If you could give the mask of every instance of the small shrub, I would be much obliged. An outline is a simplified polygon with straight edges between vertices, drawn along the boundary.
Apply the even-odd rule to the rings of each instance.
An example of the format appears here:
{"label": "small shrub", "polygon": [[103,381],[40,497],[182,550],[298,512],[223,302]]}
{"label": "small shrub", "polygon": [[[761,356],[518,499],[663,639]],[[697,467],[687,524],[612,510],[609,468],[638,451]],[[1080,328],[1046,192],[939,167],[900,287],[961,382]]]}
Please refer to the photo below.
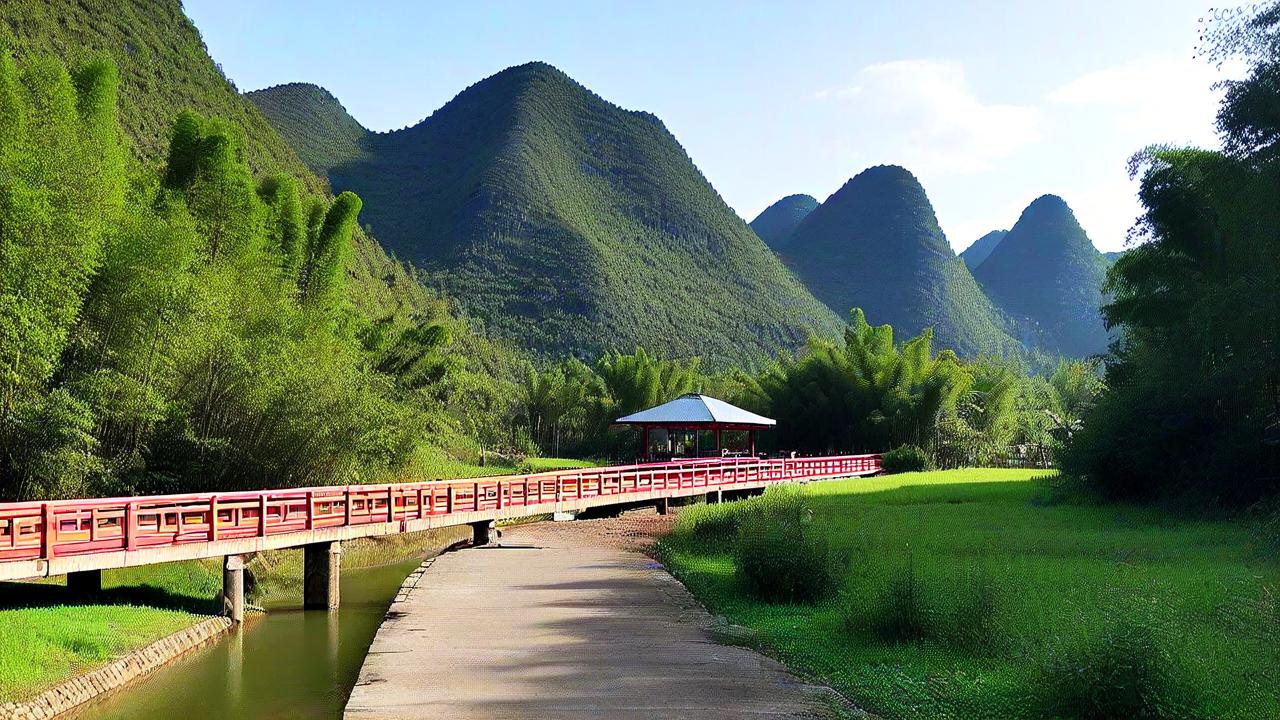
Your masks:
{"label": "small shrub", "polygon": [[949,641],[956,646],[974,651],[995,650],[1000,644],[1001,634],[997,615],[1001,598],[999,585],[985,564],[980,564],[973,567],[955,591],[955,602],[948,614],[946,632]]}
{"label": "small shrub", "polygon": [[916,572],[913,554],[908,550],[906,562],[890,576],[886,590],[881,596],[878,605],[874,606],[869,619],[872,630],[883,639],[896,642],[920,640],[933,635],[933,614],[924,601],[921,584]]}
{"label": "small shrub", "polygon": [[720,542],[732,540],[736,537],[739,527],[739,518],[746,504],[753,501],[692,505],[682,510],[675,521],[673,532],[690,537],[702,542]]}
{"label": "small shrub", "polygon": [[814,519],[812,511],[798,492],[789,489],[784,491],[771,491],[758,501],[745,505],[740,515],[734,556],[736,575],[747,593],[758,599],[773,602],[814,602],[827,594],[834,586],[839,573],[838,563],[832,558],[824,526]]}
{"label": "small shrub", "polygon": [[858,604],[852,594],[846,595],[840,608],[844,625],[849,632],[866,628],[883,640],[896,643],[932,640],[970,651],[987,651],[997,648],[1000,635],[997,615],[1000,599],[999,589],[993,577],[984,566],[976,566],[963,577],[932,578],[919,572],[912,553],[908,550],[905,562],[890,575],[879,593],[868,603]]}
{"label": "small shrub", "polygon": [[1127,618],[1111,622],[1097,637],[1089,639],[1078,646],[1051,654],[1045,664],[1041,684],[1043,715],[1049,717],[1100,720],[1123,718],[1135,720],[1163,720],[1188,716],[1180,699],[1182,690],[1171,672],[1172,658],[1163,647],[1153,626]]}
{"label": "small shrub", "polygon": [[928,454],[919,446],[904,444],[883,454],[881,458],[881,466],[884,472],[889,473],[914,472],[932,469],[932,462]]}

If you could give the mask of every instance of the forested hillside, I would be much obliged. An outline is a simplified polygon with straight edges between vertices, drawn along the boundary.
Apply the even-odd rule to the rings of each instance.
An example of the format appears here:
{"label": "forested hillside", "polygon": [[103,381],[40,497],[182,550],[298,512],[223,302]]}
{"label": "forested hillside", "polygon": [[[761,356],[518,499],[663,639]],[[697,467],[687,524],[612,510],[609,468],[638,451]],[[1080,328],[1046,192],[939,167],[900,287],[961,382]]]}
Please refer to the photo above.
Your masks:
{"label": "forested hillside", "polygon": [[[406,130],[355,137],[353,123],[328,93],[292,84],[252,94],[252,98],[337,189],[353,189],[367,201],[363,219],[387,247],[424,268],[431,279],[487,325],[543,353],[596,356],[609,349],[643,346],[667,357],[701,356],[711,366],[755,363],[782,348],[798,348],[812,329],[830,336],[841,327],[836,315],[814,299],[721,199],[662,123],[651,114],[624,110],[610,104],[548,64],[532,63],[505,70],[468,88],[422,123]],[[332,147],[316,148],[307,144],[315,138],[332,137]]]}
{"label": "forested hillside", "polygon": [[[243,149],[243,159],[257,176],[283,171],[299,179],[308,191],[326,190],[326,181],[313,175],[257,108],[228,81],[208,53],[198,31],[184,13],[178,0],[79,0],[75,2],[48,2],[44,0],[6,0],[0,19],[0,33],[17,59],[48,55],[74,63],[93,57],[107,57],[120,69],[119,120],[131,144],[134,157],[153,168],[164,160],[174,117],[184,109],[227,120],[235,130]],[[389,259],[379,246],[357,228],[355,256],[349,269],[354,277],[348,288],[357,304],[373,314],[419,311],[429,298],[403,267]]]}
{"label": "forested hillside", "polygon": [[1081,357],[1105,351],[1108,338],[1100,310],[1103,301],[1102,288],[1109,262],[1093,245],[1067,204],[1057,195],[1044,195],[1031,203],[1008,234],[973,273],[993,301],[1018,323],[1023,340],[1052,352]]}
{"label": "forested hillside", "polygon": [[5,68],[0,150],[0,195],[11,199],[0,222],[0,342],[9,368],[0,397],[0,495],[9,497],[147,491],[196,487],[271,486],[429,473],[479,460],[483,448],[512,448],[510,405],[522,358],[478,332],[360,229],[360,199],[348,193],[332,198],[326,181],[312,174],[256,108],[221,75],[177,2],[84,2],[73,3],[9,2],[0,16],[0,43],[14,61]]}
{"label": "forested hillside", "polygon": [[968,268],[972,271],[985,260],[1008,233],[1006,230],[995,230],[985,234],[960,253],[960,257]]}
{"label": "forested hillside", "polygon": [[309,83],[291,83],[251,92],[246,94],[306,165],[325,178],[334,167],[365,158],[364,138],[371,133],[356,121],[333,95],[323,88]]}
{"label": "forested hillside", "polygon": [[814,197],[804,194],[797,194],[784,197],[763,210],[749,225],[769,247],[777,250],[788,242],[795,229],[819,204]]}
{"label": "forested hillside", "polygon": [[802,221],[782,253],[786,262],[817,297],[843,316],[854,307],[910,336],[932,326],[938,343],[964,353],[1017,353],[1019,344],[1005,332],[1004,321],[945,239],[925,191],[911,173],[898,166],[876,166],[855,176]]}

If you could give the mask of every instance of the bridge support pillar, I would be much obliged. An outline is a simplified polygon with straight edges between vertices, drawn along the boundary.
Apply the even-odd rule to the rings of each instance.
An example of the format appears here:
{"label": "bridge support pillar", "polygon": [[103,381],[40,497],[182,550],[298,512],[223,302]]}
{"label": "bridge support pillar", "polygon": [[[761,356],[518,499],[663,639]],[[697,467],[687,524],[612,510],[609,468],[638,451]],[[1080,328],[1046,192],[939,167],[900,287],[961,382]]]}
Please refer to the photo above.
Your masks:
{"label": "bridge support pillar", "polygon": [[224,557],[223,587],[222,596],[223,614],[230,618],[235,624],[243,622],[245,600],[244,595],[244,579],[245,557],[241,555],[229,555]]}
{"label": "bridge support pillar", "polygon": [[100,569],[69,572],[66,579],[68,589],[72,592],[78,594],[90,594],[99,593],[102,589],[102,577]]}
{"label": "bridge support pillar", "polygon": [[305,609],[338,609],[340,602],[340,573],[342,548],[340,542],[335,541],[308,544],[304,546],[304,594],[303,603]]}
{"label": "bridge support pillar", "polygon": [[557,511],[553,513],[553,522],[564,522],[576,520],[577,513],[576,511]]}
{"label": "bridge support pillar", "polygon": [[496,521],[489,520],[471,523],[471,527],[473,532],[472,539],[472,546],[483,546],[491,543],[495,532]]}
{"label": "bridge support pillar", "polygon": [[718,489],[715,491],[707,493],[706,498],[706,504],[718,504],[723,502],[723,490]]}
{"label": "bridge support pillar", "polygon": [[656,502],[656,510],[658,515],[665,515],[669,514],[671,510],[669,498],[659,498]]}

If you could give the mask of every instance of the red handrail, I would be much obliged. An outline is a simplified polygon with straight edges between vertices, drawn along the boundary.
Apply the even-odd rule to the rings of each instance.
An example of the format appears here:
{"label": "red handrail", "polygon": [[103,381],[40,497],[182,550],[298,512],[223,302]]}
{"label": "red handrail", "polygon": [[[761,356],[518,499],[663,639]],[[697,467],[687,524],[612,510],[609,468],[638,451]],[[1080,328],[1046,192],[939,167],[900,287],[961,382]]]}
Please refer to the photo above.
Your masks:
{"label": "red handrail", "polygon": [[258,537],[327,528],[424,519],[466,513],[503,511],[565,501],[615,496],[624,503],[627,495],[644,493],[644,497],[678,496],[699,488],[720,489],[737,485],[771,483],[871,474],[880,471],[880,455],[851,455],[787,459],[711,458],[554,471],[522,475],[378,485],[356,485],[253,491],[0,504],[0,562],[38,559]]}

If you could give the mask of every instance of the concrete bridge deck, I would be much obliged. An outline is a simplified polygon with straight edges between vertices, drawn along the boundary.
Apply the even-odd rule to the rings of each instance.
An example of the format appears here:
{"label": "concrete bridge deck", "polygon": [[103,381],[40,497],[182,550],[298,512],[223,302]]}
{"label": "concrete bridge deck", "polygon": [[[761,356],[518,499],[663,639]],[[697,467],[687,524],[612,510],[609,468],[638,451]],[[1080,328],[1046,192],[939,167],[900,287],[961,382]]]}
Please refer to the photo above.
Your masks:
{"label": "concrete bridge deck", "polygon": [[522,526],[506,530],[499,544],[441,555],[392,606],[372,645],[344,714],[347,720],[629,718],[828,718],[830,690],[804,684],[778,663],[748,649],[717,644],[708,635],[712,619],[677,581],[641,554],[602,537],[601,527],[617,529],[620,519]]}

